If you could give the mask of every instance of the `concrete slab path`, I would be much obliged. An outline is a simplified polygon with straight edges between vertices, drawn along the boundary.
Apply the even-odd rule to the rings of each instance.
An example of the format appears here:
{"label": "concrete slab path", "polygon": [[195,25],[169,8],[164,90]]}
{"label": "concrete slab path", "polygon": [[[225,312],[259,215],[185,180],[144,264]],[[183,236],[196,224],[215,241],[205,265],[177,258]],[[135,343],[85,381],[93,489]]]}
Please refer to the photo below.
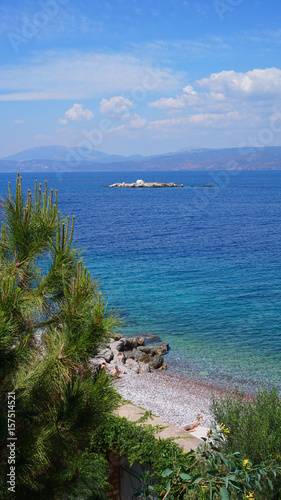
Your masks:
{"label": "concrete slab path", "polygon": [[[173,438],[174,440],[186,453],[197,448],[199,444],[202,444],[200,437],[206,437],[209,428],[198,426],[194,432],[188,433],[176,426],[171,424],[156,416],[147,419],[146,423],[156,426],[156,424],[165,428],[155,436],[165,439],[169,438]],[[127,403],[122,405],[116,410],[116,414],[122,417],[126,417],[128,420],[133,422],[139,420],[143,416],[146,410],[144,409],[129,403]]]}

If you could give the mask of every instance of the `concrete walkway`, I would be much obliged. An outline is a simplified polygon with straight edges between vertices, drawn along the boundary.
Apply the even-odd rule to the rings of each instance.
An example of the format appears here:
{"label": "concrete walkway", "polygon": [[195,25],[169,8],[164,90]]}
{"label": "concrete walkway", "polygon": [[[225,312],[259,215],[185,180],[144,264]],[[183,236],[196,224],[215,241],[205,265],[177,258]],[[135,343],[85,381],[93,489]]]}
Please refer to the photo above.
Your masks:
{"label": "concrete walkway", "polygon": [[[150,424],[155,426],[157,425],[165,427],[161,432],[155,435],[164,439],[171,438],[182,448],[186,453],[197,448],[199,444],[202,444],[200,437],[206,437],[208,429],[199,425],[194,432],[188,433],[177,427],[163,420],[160,417],[154,416],[148,419],[145,423]],[[135,421],[145,414],[145,410],[132,404],[126,404],[128,403],[122,405],[116,410],[116,414],[122,417],[126,417],[130,421]]]}

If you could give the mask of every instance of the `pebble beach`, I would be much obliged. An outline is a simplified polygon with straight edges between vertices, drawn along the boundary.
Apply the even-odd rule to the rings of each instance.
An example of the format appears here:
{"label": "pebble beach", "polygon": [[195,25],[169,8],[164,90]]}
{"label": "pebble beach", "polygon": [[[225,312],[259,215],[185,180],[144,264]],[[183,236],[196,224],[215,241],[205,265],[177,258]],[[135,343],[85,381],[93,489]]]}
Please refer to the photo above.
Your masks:
{"label": "pebble beach", "polygon": [[196,422],[198,414],[202,415],[201,425],[208,428],[211,424],[211,417],[209,409],[213,394],[220,395],[219,390],[200,383],[174,374],[170,374],[169,371],[155,371],[148,373],[138,374],[130,370],[126,373],[121,373],[115,384],[116,388],[123,398],[145,409],[162,418],[166,421],[181,428],[187,424]]}

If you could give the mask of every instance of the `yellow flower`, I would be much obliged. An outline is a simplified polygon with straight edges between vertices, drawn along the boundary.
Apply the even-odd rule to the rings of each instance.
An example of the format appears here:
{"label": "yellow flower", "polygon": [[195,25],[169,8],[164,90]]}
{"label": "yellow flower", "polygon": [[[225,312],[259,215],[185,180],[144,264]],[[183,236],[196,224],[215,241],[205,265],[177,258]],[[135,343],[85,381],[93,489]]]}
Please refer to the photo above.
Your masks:
{"label": "yellow flower", "polygon": [[203,493],[207,490],[208,487],[205,485],[201,485],[201,489]]}
{"label": "yellow flower", "polygon": [[246,494],[245,500],[255,500],[252,492],[249,492],[247,496]]}
{"label": "yellow flower", "polygon": [[250,467],[249,460],[245,459],[243,462],[243,466],[244,470],[250,470]]}
{"label": "yellow flower", "polygon": [[229,435],[230,433],[229,428],[227,428],[222,422],[220,425],[221,430],[226,437],[228,433]]}

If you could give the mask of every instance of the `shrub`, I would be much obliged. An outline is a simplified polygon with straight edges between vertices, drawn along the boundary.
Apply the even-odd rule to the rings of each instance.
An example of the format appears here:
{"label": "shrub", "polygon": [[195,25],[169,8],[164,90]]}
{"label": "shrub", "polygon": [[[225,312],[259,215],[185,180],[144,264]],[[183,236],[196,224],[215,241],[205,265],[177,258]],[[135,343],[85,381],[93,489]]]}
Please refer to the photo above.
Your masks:
{"label": "shrub", "polygon": [[[267,456],[280,457],[281,453],[281,398],[276,388],[269,390],[265,389],[259,390],[256,396],[251,398],[237,392],[235,394],[229,393],[220,398],[214,398],[211,407],[215,425],[218,425],[223,422],[229,429],[230,432],[223,443],[223,450],[227,452],[232,452],[238,449],[243,458],[249,460],[255,465],[260,464]],[[275,498],[277,499],[281,497],[281,483],[280,477],[274,483],[274,494],[268,491],[265,498]]]}

